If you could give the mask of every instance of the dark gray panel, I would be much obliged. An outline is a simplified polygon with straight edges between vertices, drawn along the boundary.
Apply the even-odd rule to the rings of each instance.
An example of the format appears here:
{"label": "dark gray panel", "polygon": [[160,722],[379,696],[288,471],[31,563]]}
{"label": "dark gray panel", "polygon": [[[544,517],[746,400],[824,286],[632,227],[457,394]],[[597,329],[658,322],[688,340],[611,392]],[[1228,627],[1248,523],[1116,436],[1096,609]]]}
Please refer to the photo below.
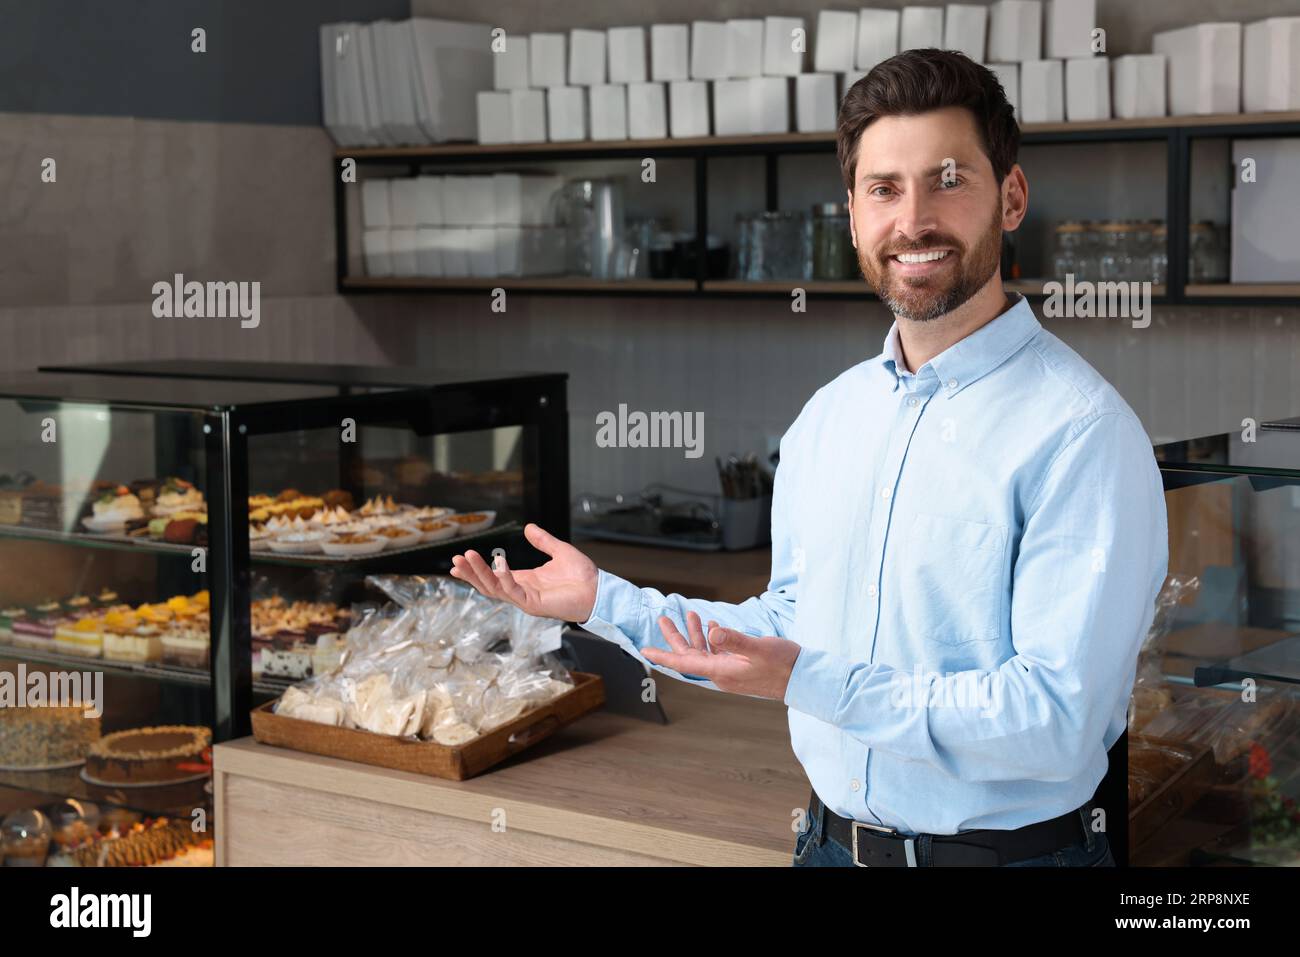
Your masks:
{"label": "dark gray panel", "polygon": [[[0,111],[131,116],[169,119],[313,125],[321,122],[318,25],[346,20],[404,19],[410,15],[410,0],[0,0]],[[206,29],[207,53],[191,53],[191,32],[196,26]]]}

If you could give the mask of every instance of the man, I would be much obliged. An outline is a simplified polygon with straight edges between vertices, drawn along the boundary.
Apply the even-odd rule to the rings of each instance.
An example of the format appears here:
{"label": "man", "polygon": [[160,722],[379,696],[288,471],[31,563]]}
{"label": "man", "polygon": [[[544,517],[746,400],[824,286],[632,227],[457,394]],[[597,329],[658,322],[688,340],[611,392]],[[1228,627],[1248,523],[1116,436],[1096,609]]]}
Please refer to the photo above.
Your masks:
{"label": "man", "polygon": [[895,318],[881,354],[848,370],[813,396],[782,440],[773,507],[773,567],[767,592],[736,606],[640,589],[596,567],[579,551],[531,525],[526,537],[552,559],[536,570],[491,569],[474,551],[454,559],[453,575],[534,614],[577,621],[668,673],[729,692],[780,699],[787,705],[792,745],[813,786],[808,826],[795,842],[795,863],[808,865],[1112,865],[1114,861],[1091,799],[1107,767],[1107,750],[1123,731],[1138,651],[1166,572],[1167,534],[1161,482],[1145,430],[1125,402],[1085,361],[1040,326],[1025,299],[1004,293],[999,270],[1001,232],[1016,229],[1026,214],[1028,187],[1016,159],[1020,131],[992,73],[956,52],[910,50],[877,66],[849,91],[839,111],[838,148],[861,270]]}

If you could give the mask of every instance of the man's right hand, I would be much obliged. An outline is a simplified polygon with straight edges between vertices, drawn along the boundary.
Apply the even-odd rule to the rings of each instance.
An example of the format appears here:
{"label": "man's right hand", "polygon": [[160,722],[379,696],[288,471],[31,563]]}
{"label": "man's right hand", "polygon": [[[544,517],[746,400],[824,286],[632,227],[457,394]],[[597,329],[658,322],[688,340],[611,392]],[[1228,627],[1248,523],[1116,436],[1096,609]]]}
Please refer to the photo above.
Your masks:
{"label": "man's right hand", "polygon": [[536,548],[551,557],[549,561],[535,569],[511,571],[502,554],[494,568],[474,550],[453,557],[451,575],[471,585],[485,595],[512,603],[528,614],[582,623],[590,618],[595,604],[598,575],[598,568],[587,556],[570,544],[558,539],[532,522],[525,527],[525,538]]}

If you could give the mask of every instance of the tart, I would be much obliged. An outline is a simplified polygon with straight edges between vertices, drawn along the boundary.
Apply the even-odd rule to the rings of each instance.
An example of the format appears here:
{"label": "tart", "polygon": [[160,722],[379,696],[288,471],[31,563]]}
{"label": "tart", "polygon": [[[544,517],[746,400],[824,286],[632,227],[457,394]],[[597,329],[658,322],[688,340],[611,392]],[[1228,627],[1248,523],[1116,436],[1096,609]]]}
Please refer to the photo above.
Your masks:
{"label": "tart", "polygon": [[321,549],[325,554],[334,557],[354,557],[374,554],[384,549],[388,541],[384,537],[359,534],[336,535],[332,540],[321,543]]}
{"label": "tart", "polygon": [[415,526],[422,534],[421,542],[430,543],[453,537],[458,533],[459,529],[457,525],[449,521],[439,520],[417,522]]}
{"label": "tart", "polygon": [[496,513],[492,511],[486,511],[452,515],[445,520],[455,524],[460,535],[466,535],[481,531],[491,526],[495,518]]}
{"label": "tart", "polygon": [[127,784],[161,784],[192,778],[195,774],[193,768],[184,766],[202,763],[211,739],[209,729],[197,726],[157,726],[119,731],[103,737],[92,746],[86,760],[86,775],[96,781]]}
{"label": "tart", "polygon": [[376,536],[386,541],[386,549],[397,549],[404,548],[419,544],[422,540],[424,534],[418,529],[397,525],[393,525],[378,529],[375,533]]}
{"label": "tart", "polygon": [[323,543],[329,538],[325,532],[315,531],[307,531],[303,532],[293,531],[279,535],[267,542],[272,551],[283,554],[306,554],[321,553]]}

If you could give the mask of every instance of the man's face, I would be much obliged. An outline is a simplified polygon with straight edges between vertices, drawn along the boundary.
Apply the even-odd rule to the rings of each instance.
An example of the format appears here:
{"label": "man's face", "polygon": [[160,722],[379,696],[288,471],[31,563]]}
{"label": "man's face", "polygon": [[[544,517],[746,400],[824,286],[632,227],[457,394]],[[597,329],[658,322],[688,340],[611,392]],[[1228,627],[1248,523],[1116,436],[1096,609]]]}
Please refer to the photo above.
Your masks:
{"label": "man's face", "polygon": [[1000,262],[1004,196],[981,145],[973,114],[955,106],[912,116],[883,117],[870,124],[860,137],[854,187],[850,195],[851,224],[861,272],[892,312],[901,317],[918,321],[934,320],[963,305],[991,279]]}

